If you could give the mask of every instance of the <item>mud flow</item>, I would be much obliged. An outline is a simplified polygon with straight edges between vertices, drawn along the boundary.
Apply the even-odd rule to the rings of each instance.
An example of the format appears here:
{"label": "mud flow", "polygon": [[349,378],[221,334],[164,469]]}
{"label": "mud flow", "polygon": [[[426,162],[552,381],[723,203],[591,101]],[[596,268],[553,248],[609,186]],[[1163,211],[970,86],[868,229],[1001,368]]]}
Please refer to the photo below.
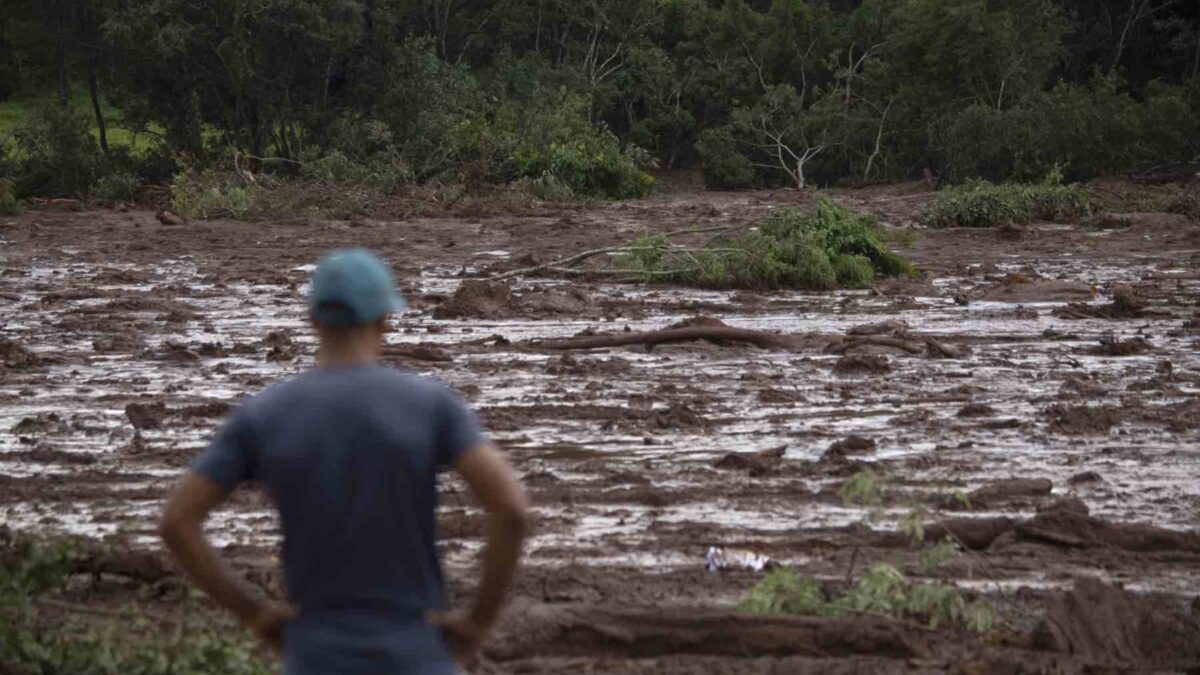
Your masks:
{"label": "mud flow", "polygon": [[[1077,672],[1099,666],[1197,667],[1194,599],[1200,583],[1200,226],[1146,213],[1119,229],[1044,224],[1002,237],[991,231],[922,231],[910,253],[924,275],[920,279],[880,282],[874,290],[830,293],[715,291],[536,277],[486,283],[484,277],[595,247],[618,245],[638,233],[753,220],[798,196],[708,194],[657,197],[632,204],[547,206],[412,220],[267,226],[215,221],[164,227],[148,212],[27,213],[0,224],[0,520],[14,528],[108,537],[137,550],[157,551],[153,520],[166,491],[238,399],[312,365],[314,343],[302,307],[307,274],[323,250],[351,243],[375,248],[394,264],[414,309],[396,321],[387,359],[449,383],[471,403],[522,474],[536,504],[537,521],[512,616],[481,669],[488,672],[837,672],[948,671],[978,662],[977,672]],[[834,620],[738,615],[730,611],[764,572],[706,570],[706,554],[713,546],[752,551],[831,584],[859,576],[870,562],[891,562],[913,578],[937,578],[994,602],[1006,633],[987,642],[957,630],[872,617]],[[210,534],[251,577],[273,587],[278,528],[265,495],[252,488],[239,491],[211,525]],[[448,475],[442,482],[441,545],[456,598],[469,593],[485,530],[481,512]],[[714,339],[564,351],[552,345],[561,338],[719,325],[805,338],[783,347]],[[969,549],[928,573],[898,524],[917,505],[931,535],[954,533]],[[838,199],[905,226],[927,194],[848,192]],[[843,504],[838,488],[866,467],[879,474],[888,503],[880,514]],[[1122,623],[1141,612],[1180,640],[1158,644]]]}

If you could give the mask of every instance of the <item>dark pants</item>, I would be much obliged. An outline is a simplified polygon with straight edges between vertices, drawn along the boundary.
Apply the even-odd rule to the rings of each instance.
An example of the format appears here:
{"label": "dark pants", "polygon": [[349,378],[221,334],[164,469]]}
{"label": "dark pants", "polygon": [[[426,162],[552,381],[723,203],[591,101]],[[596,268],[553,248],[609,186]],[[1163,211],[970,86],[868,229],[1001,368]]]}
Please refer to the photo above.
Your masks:
{"label": "dark pants", "polygon": [[459,673],[439,629],[425,622],[423,618],[389,616],[377,612],[340,611],[336,612],[305,613],[287,625],[285,636],[284,675],[455,675]]}

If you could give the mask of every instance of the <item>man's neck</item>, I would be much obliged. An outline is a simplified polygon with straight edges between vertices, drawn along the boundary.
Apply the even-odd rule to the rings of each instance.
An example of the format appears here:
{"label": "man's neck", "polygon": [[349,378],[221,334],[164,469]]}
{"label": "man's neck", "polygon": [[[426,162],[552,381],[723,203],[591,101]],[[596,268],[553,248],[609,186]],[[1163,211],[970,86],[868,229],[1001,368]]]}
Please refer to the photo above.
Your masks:
{"label": "man's neck", "polygon": [[377,337],[369,334],[358,333],[347,336],[339,336],[340,339],[331,339],[327,336],[323,336],[316,355],[317,364],[322,367],[342,367],[373,364],[377,362],[380,356],[380,345]]}
{"label": "man's neck", "polygon": [[343,367],[375,364],[378,360],[378,355],[372,351],[329,349],[322,347],[317,351],[316,360],[319,367]]}
{"label": "man's neck", "polygon": [[319,367],[340,367],[375,364],[382,354],[382,322],[371,325],[361,325],[346,329],[337,329],[316,325],[319,342],[316,358]]}

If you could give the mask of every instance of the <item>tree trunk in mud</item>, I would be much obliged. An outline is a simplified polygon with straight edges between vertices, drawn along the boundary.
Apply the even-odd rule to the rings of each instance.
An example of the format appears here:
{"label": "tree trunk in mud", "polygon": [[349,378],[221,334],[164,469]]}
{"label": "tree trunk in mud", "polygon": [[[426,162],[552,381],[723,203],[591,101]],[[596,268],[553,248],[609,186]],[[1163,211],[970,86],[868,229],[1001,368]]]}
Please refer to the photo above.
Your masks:
{"label": "tree trunk in mud", "polygon": [[607,348],[639,344],[651,345],[686,341],[705,340],[716,343],[741,342],[768,349],[794,349],[824,346],[830,343],[831,338],[814,335],[785,335],[724,326],[693,326],[652,331],[610,335],[586,336],[536,342],[532,346],[554,350],[581,350]]}
{"label": "tree trunk in mud", "polygon": [[685,654],[744,656],[756,655],[833,657],[859,655],[871,655],[895,658],[929,658],[932,654],[927,629],[920,625],[870,615],[847,619],[748,614],[725,610],[704,609],[616,607],[581,604],[542,604],[529,603],[510,608],[487,656],[500,662],[534,654],[551,655],[619,654],[636,658]]}

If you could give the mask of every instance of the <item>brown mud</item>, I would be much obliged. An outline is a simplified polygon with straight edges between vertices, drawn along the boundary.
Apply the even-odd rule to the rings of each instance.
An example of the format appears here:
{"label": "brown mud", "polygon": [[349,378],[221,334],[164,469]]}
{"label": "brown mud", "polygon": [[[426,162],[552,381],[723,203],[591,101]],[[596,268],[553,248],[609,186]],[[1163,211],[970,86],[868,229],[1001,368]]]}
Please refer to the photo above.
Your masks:
{"label": "brown mud", "polygon": [[[31,532],[62,531],[103,539],[141,564],[159,554],[153,519],[168,488],[238,399],[311,365],[314,345],[302,308],[308,267],[328,248],[357,244],[378,250],[393,264],[412,306],[389,337],[388,360],[450,383],[475,406],[530,488],[539,520],[512,609],[478,672],[1046,672],[1176,671],[1199,668],[1196,598],[1200,587],[1200,227],[1160,214],[1138,214],[1109,227],[1032,224],[1010,239],[988,230],[920,230],[911,252],[921,277],[880,281],[871,292],[720,292],[542,276],[488,282],[486,276],[628,241],[637,234],[752,223],[773,208],[807,204],[811,197],[786,192],[671,194],[618,204],[474,205],[436,217],[267,225],[214,221],[164,227],[150,211],[30,211],[0,223],[0,524]],[[829,619],[748,616],[734,605],[763,575],[749,570],[705,571],[709,546],[752,550],[834,586],[860,577],[869,564],[887,561],[915,580],[941,580],[995,604],[1001,627],[980,638],[957,628],[869,616]],[[252,488],[237,491],[210,530],[234,565],[276,593],[278,530],[265,495]],[[464,486],[448,475],[442,485],[442,549],[456,600],[469,594],[485,527]],[[910,185],[837,193],[842,203],[875,212],[887,226],[910,226],[931,195]],[[949,537],[967,549],[930,571],[898,525],[913,503],[923,507],[927,542]],[[868,466],[880,476],[888,499],[881,516],[842,503],[837,491]]]}

